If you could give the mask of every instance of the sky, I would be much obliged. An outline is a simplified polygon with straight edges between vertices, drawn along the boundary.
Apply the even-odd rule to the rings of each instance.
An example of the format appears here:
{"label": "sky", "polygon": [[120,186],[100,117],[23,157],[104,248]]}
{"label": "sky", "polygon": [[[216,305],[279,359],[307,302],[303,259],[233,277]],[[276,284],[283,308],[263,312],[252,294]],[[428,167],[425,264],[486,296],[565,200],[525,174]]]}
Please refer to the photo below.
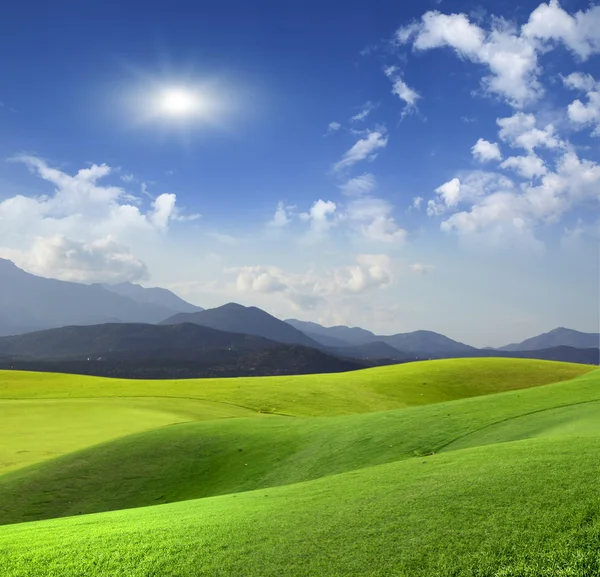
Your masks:
{"label": "sky", "polygon": [[0,24],[0,88],[0,254],[33,274],[77,282],[132,282],[171,289],[190,302],[208,308],[232,302],[258,306],[279,317],[363,327],[384,334],[429,329],[475,346],[502,346],[562,326],[589,332],[599,331],[600,281],[600,7],[586,2],[463,2],[451,0],[412,2],[225,0],[216,3],[67,0],[60,3],[10,3]]}

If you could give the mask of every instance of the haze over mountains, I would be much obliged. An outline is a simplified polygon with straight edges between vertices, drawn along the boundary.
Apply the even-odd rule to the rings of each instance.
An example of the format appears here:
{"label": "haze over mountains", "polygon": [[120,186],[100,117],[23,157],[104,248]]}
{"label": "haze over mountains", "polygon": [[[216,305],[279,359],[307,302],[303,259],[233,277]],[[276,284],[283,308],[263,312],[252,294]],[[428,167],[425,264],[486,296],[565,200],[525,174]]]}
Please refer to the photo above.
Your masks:
{"label": "haze over mountains", "polygon": [[600,347],[600,334],[596,333],[585,333],[562,327],[560,327],[546,333],[525,340],[519,343],[514,343],[501,347],[496,350],[507,351],[519,351],[538,350],[562,346],[569,346],[577,348],[595,348]]}
{"label": "haze over mountains", "polygon": [[342,326],[325,327],[320,324],[293,319],[281,320],[256,307],[232,303],[206,310],[185,301],[170,291],[160,288],[146,288],[131,283],[87,285],[44,278],[24,272],[9,261],[0,259],[0,338],[0,357],[7,363],[71,363],[92,362],[85,370],[89,372],[96,359],[102,357],[102,367],[93,370],[123,376],[147,366],[146,376],[173,374],[204,376],[212,374],[289,374],[291,370],[298,372],[324,372],[355,369],[376,364],[400,363],[431,358],[497,356],[527,357],[599,364],[600,335],[562,328],[496,349],[479,349],[432,331],[423,330],[391,335],[377,335],[363,328]]}
{"label": "haze over mountains", "polygon": [[118,285],[109,289],[99,284],[87,285],[40,277],[21,270],[9,260],[0,259],[0,336],[19,334],[32,331],[71,325],[88,325],[111,322],[157,323],[177,312],[197,308],[164,289],[145,289],[141,287]]}
{"label": "haze over mountains", "polygon": [[284,322],[256,307],[247,307],[234,303],[229,303],[220,307],[193,313],[179,313],[164,320],[161,324],[177,324],[183,322],[193,323],[223,331],[256,335],[275,340],[282,343],[295,344],[318,348],[320,344],[289,324]]}
{"label": "haze over mountains", "polygon": [[112,285],[104,283],[101,286],[110,291],[132,299],[141,304],[150,304],[165,307],[173,311],[188,313],[203,311],[203,308],[192,304],[182,299],[167,289],[157,287],[145,288],[138,284],[134,284],[129,282],[125,282]]}

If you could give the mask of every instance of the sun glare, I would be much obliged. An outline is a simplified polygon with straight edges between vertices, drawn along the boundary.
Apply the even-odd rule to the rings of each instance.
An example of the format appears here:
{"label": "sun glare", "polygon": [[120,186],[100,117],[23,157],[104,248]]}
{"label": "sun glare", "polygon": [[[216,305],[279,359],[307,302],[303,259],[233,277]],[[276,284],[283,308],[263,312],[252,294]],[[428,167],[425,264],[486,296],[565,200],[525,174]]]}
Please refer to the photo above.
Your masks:
{"label": "sun glare", "polygon": [[200,108],[200,101],[199,97],[189,90],[182,88],[170,88],[163,91],[159,98],[159,107],[162,113],[174,117],[187,117],[197,114]]}

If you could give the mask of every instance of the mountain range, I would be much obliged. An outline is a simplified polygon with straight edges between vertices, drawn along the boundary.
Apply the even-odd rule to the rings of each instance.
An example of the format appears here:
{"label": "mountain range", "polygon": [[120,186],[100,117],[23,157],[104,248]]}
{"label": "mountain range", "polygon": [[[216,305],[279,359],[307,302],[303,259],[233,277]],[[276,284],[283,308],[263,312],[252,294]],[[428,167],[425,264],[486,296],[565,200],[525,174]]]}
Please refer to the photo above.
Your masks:
{"label": "mountain range", "polygon": [[553,347],[568,346],[578,348],[596,348],[600,347],[600,334],[596,333],[585,333],[562,327],[560,327],[546,333],[525,340],[519,343],[514,343],[501,347],[496,350],[507,351],[526,351],[546,349]]}
{"label": "mountain range", "polygon": [[107,285],[94,284],[88,285],[40,277],[21,270],[9,260],[0,259],[0,336],[13,335],[39,330],[71,325],[90,325],[111,322],[157,323],[178,312],[185,310],[190,311],[190,307],[197,308],[164,289],[147,289],[134,285],[125,284],[107,288]]}
{"label": "mountain range", "polygon": [[108,323],[88,326],[71,326],[0,338],[0,368],[13,368],[136,378],[184,378],[218,376],[271,375],[339,372],[365,368],[369,364],[352,359],[345,359],[308,347],[289,345],[248,334],[229,333],[190,323],[162,325],[123,323]]}
{"label": "mountain range", "polygon": [[[479,349],[432,331],[423,330],[389,335],[379,335],[359,327],[338,326],[326,327],[316,323],[293,319],[281,320],[258,308],[232,303],[206,310],[185,301],[170,291],[160,288],[147,288],[131,283],[87,285],[44,278],[25,272],[9,261],[0,259],[0,336],[21,335],[0,339],[0,360],[7,363],[57,362],[78,363],[103,359],[102,370],[107,371],[107,362],[132,368],[131,362],[148,366],[155,364],[158,372],[172,374],[177,363],[190,367],[188,374],[220,374],[219,370],[242,374],[256,374],[257,367],[269,374],[284,374],[292,366],[300,372],[342,370],[370,365],[460,356],[523,356],[597,363],[600,335],[596,333],[584,333],[561,327],[521,342],[498,348]],[[307,362],[292,362],[290,350]]]}
{"label": "mountain range", "polygon": [[215,308],[192,313],[181,313],[171,316],[160,323],[164,325],[177,324],[184,322],[196,324],[228,332],[249,334],[263,337],[283,343],[301,345],[316,348],[322,348],[320,344],[299,330],[256,307],[246,307],[236,303],[228,303],[228,304]]}

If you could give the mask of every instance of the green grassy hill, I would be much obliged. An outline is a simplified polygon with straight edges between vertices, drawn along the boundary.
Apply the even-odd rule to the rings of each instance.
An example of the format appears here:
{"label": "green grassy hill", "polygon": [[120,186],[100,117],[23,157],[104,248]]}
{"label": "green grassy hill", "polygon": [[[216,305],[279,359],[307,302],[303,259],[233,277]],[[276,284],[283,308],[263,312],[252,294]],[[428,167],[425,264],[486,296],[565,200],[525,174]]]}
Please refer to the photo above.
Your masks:
{"label": "green grassy hill", "polygon": [[0,371],[0,438],[9,440],[0,445],[0,473],[5,472],[125,435],[173,423],[227,417],[256,416],[260,413],[310,416],[352,414],[426,404],[540,385],[572,378],[593,370],[592,366],[525,360],[489,359],[457,359],[390,366],[339,374],[275,377],[157,381],[142,381],[14,371]]}
{"label": "green grassy hill", "polygon": [[[10,373],[0,376],[0,396],[6,399],[0,404],[21,403],[32,412],[29,439],[23,431],[13,450],[36,442],[35,430],[67,431],[85,423],[87,402],[97,415],[86,422],[102,421],[102,415],[114,414],[114,421],[77,445],[56,433],[47,436],[65,455],[39,461],[0,476],[0,530],[0,574],[12,576],[141,575],[481,575],[501,577],[528,575],[595,575],[600,573],[600,477],[597,466],[600,456],[600,371],[595,367],[510,359],[457,359],[371,369],[345,375],[148,383],[65,376]],[[127,429],[129,411],[138,411],[139,427]],[[256,412],[265,405],[275,412],[299,415],[294,417]],[[49,426],[62,404],[61,426]],[[18,428],[18,406],[12,405],[13,425]]]}

